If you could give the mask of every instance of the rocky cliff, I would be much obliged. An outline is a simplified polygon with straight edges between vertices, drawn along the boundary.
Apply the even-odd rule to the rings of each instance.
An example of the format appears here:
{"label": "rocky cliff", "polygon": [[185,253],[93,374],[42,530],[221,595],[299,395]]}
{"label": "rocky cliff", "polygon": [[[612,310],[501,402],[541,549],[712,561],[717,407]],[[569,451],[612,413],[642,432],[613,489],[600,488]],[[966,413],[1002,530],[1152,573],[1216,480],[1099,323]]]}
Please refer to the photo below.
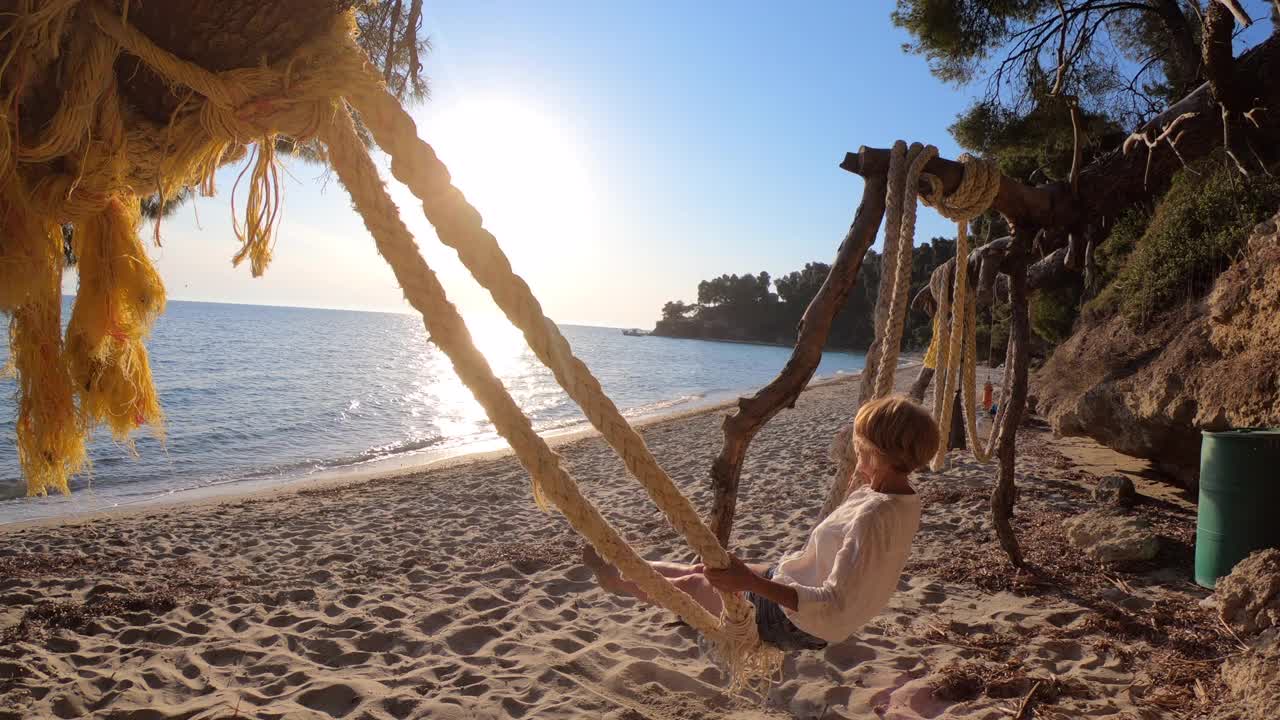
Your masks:
{"label": "rocky cliff", "polygon": [[1255,228],[1241,256],[1217,279],[1210,294],[1169,313],[1136,334],[1120,315],[1092,322],[1083,319],[1073,335],[1058,348],[1032,380],[1038,410],[1060,434],[1087,436],[1127,454],[1150,459],[1158,468],[1179,478],[1189,489],[1197,486],[1200,431],[1252,426],[1280,426],[1280,218],[1279,214]]}

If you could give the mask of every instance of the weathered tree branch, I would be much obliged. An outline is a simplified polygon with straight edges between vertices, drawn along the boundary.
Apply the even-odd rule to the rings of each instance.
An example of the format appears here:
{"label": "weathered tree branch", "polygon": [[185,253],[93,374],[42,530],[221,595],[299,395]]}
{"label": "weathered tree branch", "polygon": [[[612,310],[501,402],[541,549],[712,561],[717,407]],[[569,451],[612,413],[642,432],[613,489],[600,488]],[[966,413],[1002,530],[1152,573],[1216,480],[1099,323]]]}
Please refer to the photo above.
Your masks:
{"label": "weathered tree branch", "polygon": [[741,470],[749,444],[761,427],[785,407],[791,407],[816,370],[835,315],[843,306],[855,282],[866,252],[874,242],[885,211],[886,178],[883,174],[866,180],[861,201],[852,224],[840,247],[827,279],[804,313],[793,353],[779,375],[751,398],[739,398],[737,411],[726,417],[723,424],[724,444],[711,469],[713,502],[710,519],[712,529],[723,546],[727,546],[733,525]]}
{"label": "weathered tree branch", "polygon": [[1011,521],[1016,494],[1015,479],[1016,436],[1025,407],[1028,389],[1030,330],[1026,251],[1031,239],[1026,237],[1024,242],[1013,242],[1010,257],[1006,260],[1011,288],[1011,314],[1008,362],[1005,370],[1007,391],[1002,398],[995,452],[998,462],[997,482],[991,497],[993,524],[1002,547],[1015,566],[1022,567],[1024,563]]}
{"label": "weathered tree branch", "polygon": [[[1244,27],[1248,27],[1252,24],[1253,20],[1240,4],[1237,0],[1217,0],[1212,4],[1222,8],[1230,13],[1234,21]],[[1215,9],[1211,7],[1209,11],[1211,15]]]}
{"label": "weathered tree branch", "polygon": [[1237,21],[1246,26],[1252,21],[1237,3],[1220,0],[1211,4],[1205,16],[1203,42],[1203,61],[1211,95],[1218,105],[1222,126],[1222,143],[1228,155],[1242,174],[1249,175],[1265,171],[1265,165],[1254,148],[1252,129],[1245,117],[1253,108],[1252,98],[1241,78],[1237,75],[1232,45],[1235,26]]}
{"label": "weathered tree branch", "polygon": [[[1136,135],[1156,143],[1145,153],[1127,153],[1117,150],[1100,157],[1079,172],[1079,198],[1072,199],[1069,183],[1061,182],[1032,187],[1004,177],[992,206],[1014,225],[1024,224],[1040,228],[1073,228],[1116,217],[1124,210],[1163,191],[1174,174],[1187,162],[1206,156],[1222,144],[1220,111],[1207,83],[1135,131]],[[1280,74],[1268,69],[1280,65],[1280,34],[1275,34],[1234,60],[1235,75],[1248,81],[1261,106],[1280,107]],[[888,149],[863,148],[847,155],[840,167],[863,176],[882,175],[887,171]],[[962,175],[962,164],[937,157],[926,165],[926,171],[940,177],[947,192],[954,190]],[[1280,134],[1272,119],[1261,129],[1267,143],[1274,144]],[[1178,134],[1163,138],[1169,142],[1154,142],[1179,117]]]}
{"label": "weathered tree branch", "polygon": [[[979,273],[978,307],[986,307],[993,299],[994,291],[1005,292],[1007,288],[1006,282],[1009,269],[1007,262],[1012,238],[1001,238],[971,251],[969,258],[970,274]],[[1059,288],[1071,282],[1079,273],[1065,264],[1069,248],[1061,247],[1028,266],[1027,270],[1028,292]],[[931,316],[935,311],[937,304],[931,284],[922,288],[913,299],[912,308]],[[1006,277],[997,276],[988,291],[984,291],[985,283],[984,274],[997,272]],[[933,272],[944,272],[942,265]]]}
{"label": "weathered tree branch", "polygon": [[925,394],[936,373],[936,369],[922,365],[915,379],[909,392],[909,397],[918,403],[923,402]]}
{"label": "weathered tree branch", "polygon": [[[1059,183],[1037,187],[1031,187],[1001,175],[999,190],[990,206],[1005,217],[1011,224],[1032,224],[1038,227],[1051,226],[1068,226],[1077,215],[1065,184]],[[855,154],[850,152],[839,166],[847,171],[866,177],[883,176],[887,173],[890,151],[886,149],[870,148],[864,146]],[[926,164],[924,172],[937,176],[942,182],[944,193],[954,192],[963,177],[963,164],[940,157],[935,157]],[[927,192],[928,186],[922,183],[921,190]]]}

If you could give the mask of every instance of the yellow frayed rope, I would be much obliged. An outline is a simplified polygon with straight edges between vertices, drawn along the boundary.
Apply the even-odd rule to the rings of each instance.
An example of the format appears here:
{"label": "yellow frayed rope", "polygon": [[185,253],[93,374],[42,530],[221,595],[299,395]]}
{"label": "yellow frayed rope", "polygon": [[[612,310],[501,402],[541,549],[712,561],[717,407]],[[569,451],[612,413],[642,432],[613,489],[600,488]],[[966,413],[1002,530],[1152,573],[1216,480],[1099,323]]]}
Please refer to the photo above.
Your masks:
{"label": "yellow frayed rope", "polygon": [[991,448],[978,437],[976,425],[976,300],[968,285],[968,222],[986,211],[999,191],[1000,175],[995,165],[966,154],[959,157],[965,170],[961,182],[954,192],[944,197],[938,190],[923,197],[924,201],[957,224],[957,243],[953,274],[953,288],[932,288],[938,303],[933,329],[933,337],[926,358],[935,357],[938,375],[935,379],[934,412],[944,438],[932,463],[934,471],[945,468],[955,391],[963,383],[962,406],[966,419],[964,424],[969,445],[976,459],[983,463],[989,459]]}
{"label": "yellow frayed rope", "polygon": [[[99,99],[96,103],[78,103],[52,125],[36,146],[19,151],[18,175],[41,175],[35,161],[68,146],[87,159],[76,174],[53,172],[40,176],[32,200],[14,201],[24,193],[4,194],[8,211],[25,211],[21,217],[69,219],[76,224],[77,251],[92,262],[94,282],[80,287],[67,344],[68,359],[52,366],[66,370],[67,383],[101,383],[101,402],[80,391],[80,410],[51,424],[75,434],[103,421],[119,434],[160,416],[134,411],[154,393],[141,341],[164,300],[162,288],[137,240],[136,195],[158,191],[162,197],[194,184],[211,193],[214,170],[255,146],[245,217],[236,227],[242,246],[235,260],[250,258],[255,276],[265,268],[280,201],[273,151],[278,135],[302,142],[323,140],[332,163],[411,304],[422,313],[428,331],[532,476],[535,499],[554,504],[602,555],[648,595],[712,640],[738,687],[764,682],[781,668],[781,652],[759,641],[752,607],[740,594],[725,594],[719,620],[650,567],[585,498],[476,349],[465,324],[415,246],[356,132],[348,103],[391,159],[391,172],[417,196],[441,240],[452,247],[614,449],[671,522],[710,567],[727,567],[729,555],[558,331],[484,226],[478,213],[451,184],[449,174],[355,42],[353,18],[346,16],[330,33],[305,46],[286,63],[213,73],[173,56],[105,7],[88,1],[82,8],[85,47],[103,47],[76,66],[74,96]],[[175,87],[190,92],[165,128],[149,127],[138,117],[126,133],[120,122],[128,111],[119,103],[111,74],[102,69],[122,51],[135,56]],[[78,457],[59,447],[40,447],[65,466],[36,488],[66,488],[65,478],[83,462],[82,445]],[[5,308],[49,308],[49,299],[27,294],[8,299]],[[117,312],[121,284],[135,290],[124,313]],[[33,363],[17,356],[18,376],[34,378]],[[44,330],[57,325],[56,314],[30,322]],[[92,132],[104,123],[113,132],[104,140]],[[23,461],[29,484],[35,467]]]}

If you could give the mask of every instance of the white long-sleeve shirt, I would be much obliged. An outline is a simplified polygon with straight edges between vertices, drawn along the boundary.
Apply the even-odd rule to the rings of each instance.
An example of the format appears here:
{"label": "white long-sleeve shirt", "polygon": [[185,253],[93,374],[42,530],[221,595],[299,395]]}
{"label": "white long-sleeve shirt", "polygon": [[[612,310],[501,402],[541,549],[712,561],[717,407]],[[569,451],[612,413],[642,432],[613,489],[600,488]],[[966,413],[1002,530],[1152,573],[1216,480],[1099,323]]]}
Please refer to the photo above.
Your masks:
{"label": "white long-sleeve shirt", "polygon": [[798,610],[783,609],[797,628],[831,643],[846,640],[881,611],[895,591],[920,522],[921,507],[918,496],[879,493],[863,485],[814,529],[802,550],[784,557],[777,567],[773,580],[797,590]]}

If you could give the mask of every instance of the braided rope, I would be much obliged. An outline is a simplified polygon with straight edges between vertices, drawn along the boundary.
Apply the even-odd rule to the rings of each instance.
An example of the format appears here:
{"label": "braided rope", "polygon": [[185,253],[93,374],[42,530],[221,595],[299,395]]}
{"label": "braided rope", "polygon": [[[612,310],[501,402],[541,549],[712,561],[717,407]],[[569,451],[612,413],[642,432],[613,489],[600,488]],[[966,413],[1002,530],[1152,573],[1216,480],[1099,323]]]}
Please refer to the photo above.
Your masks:
{"label": "braided rope", "polygon": [[[968,285],[968,221],[986,211],[998,192],[1001,177],[994,165],[966,154],[959,157],[965,169],[961,182],[954,192],[944,197],[938,190],[940,185],[921,199],[946,217],[957,222],[957,244],[955,257],[953,290],[936,295],[938,302],[937,314],[947,321],[935,323],[933,343],[938,345],[934,412],[944,436],[948,438],[954,404],[952,400],[962,381],[966,385],[962,397],[962,407],[967,417],[965,424],[966,434],[976,459],[983,463],[989,458],[990,448],[978,440],[974,407],[976,375],[976,301]],[[945,468],[948,444],[944,439],[930,465],[936,472]]]}
{"label": "braided rope", "polygon": [[[391,156],[391,172],[423,202],[423,209],[441,241],[456,250],[463,263],[525,337],[528,344],[615,451],[671,523],[710,567],[728,567],[729,556],[694,508],[655,459],[636,430],[625,419],[588,368],[577,357],[522,278],[515,273],[493,235],[483,228],[481,216],[451,184],[451,177],[430,146],[419,138],[414,121],[388,91],[373,66],[363,63],[364,79],[354,84],[349,100],[379,145]],[[719,626],[694,625],[721,645],[722,656],[730,661],[736,683],[770,675],[781,659],[774,649],[760,646],[752,606],[738,593],[722,593],[723,609]],[[569,478],[537,471],[537,465],[526,464],[533,476],[535,496],[541,505],[549,496],[571,520],[590,505],[579,495],[566,498],[548,482],[573,483]],[[608,552],[610,540],[597,525],[574,524],[593,545],[602,540],[601,554],[633,582],[653,573],[646,562],[643,568],[632,562],[619,562],[618,552]],[[657,603],[675,609],[671,602],[686,595],[664,580],[644,589]],[[508,409],[495,405],[489,415],[496,425],[503,412],[523,415],[513,403]],[[363,52],[349,40],[351,56],[363,59]]]}
{"label": "braided rope", "polygon": [[600,554],[619,567],[651,597],[657,599],[698,630],[714,638],[720,633],[717,620],[692,598],[678,589],[637,555],[593,505],[582,496],[571,476],[560,466],[559,457],[533,429],[529,418],[520,410],[473,341],[462,317],[447,297],[433,270],[425,262],[358,137],[349,114],[340,113],[329,127],[322,130],[322,138],[328,148],[330,162],[350,194],[379,251],[391,267],[409,303],[420,312],[433,342],[449,357],[457,374],[484,408],[500,434],[507,440],[526,469],[537,478],[542,494],[559,508],[577,531],[590,538]]}
{"label": "braided rope", "polygon": [[[523,280],[516,275],[477,212],[450,183],[449,174],[428,145],[417,138],[416,128],[353,39],[354,19],[349,12],[330,32],[300,49],[287,63],[214,73],[172,55],[100,3],[86,2],[83,17],[96,28],[93,61],[73,75],[75,98],[93,97],[103,75],[101,59],[125,50],[171,83],[194,91],[175,113],[161,141],[140,133],[116,132],[99,162],[87,163],[81,176],[55,172],[44,176],[40,207],[63,213],[76,198],[86,206],[76,215],[94,213],[106,202],[113,208],[132,183],[153,183],[162,192],[197,180],[210,192],[213,170],[251,144],[257,144],[242,253],[253,258],[255,275],[266,265],[277,184],[271,150],[279,133],[301,140],[323,137],[334,165],[412,305],[421,312],[431,334],[533,478],[533,490],[540,505],[555,504],[600,553],[647,594],[711,639],[728,665],[736,688],[769,678],[781,667],[781,652],[759,642],[752,606],[736,593],[723,595],[724,610],[719,621],[640,558],[586,499],[489,368],[400,219],[340,100],[345,96],[392,159],[392,170],[420,199],[440,238],[457,250],[467,266],[524,334],[533,350],[619,454],[664,513],[710,567],[727,567],[730,557],[685,498],[548,318]],[[88,120],[77,120],[85,103],[77,101],[25,157],[38,158],[70,142],[93,144]],[[110,102],[116,120],[126,112],[113,95]]]}
{"label": "braided rope", "polygon": [[[386,92],[375,69],[366,65],[364,82],[357,83],[349,99],[378,144],[391,155],[391,172],[422,201],[424,213],[436,229],[440,240],[457,251],[459,258],[515,326],[521,329],[530,347],[616,452],[669,520],[707,564],[713,567],[726,567],[730,558],[693,506],[657,462],[639,434],[621,414],[589,369],[576,357],[554,323],[546,317],[528,285],[513,270],[493,235],[483,228],[480,215],[450,183],[450,175],[430,146],[419,138],[413,120],[393,96]],[[738,596],[726,593],[724,624],[749,636],[754,633],[753,610]],[[352,44],[352,53],[361,52]]]}
{"label": "braided rope", "polygon": [[[906,316],[910,305],[910,285],[919,181],[923,179],[935,187],[937,179],[923,172],[925,166],[938,152],[936,146],[913,143],[910,147],[899,139],[891,149],[887,182],[883,249],[880,281],[874,313],[874,340],[868,352],[860,386],[858,406],[870,400],[890,394],[894,386]],[[852,446],[853,427],[851,420],[838,430],[832,441],[829,454],[838,467],[819,517],[824,517],[841,504],[849,492],[857,462]]]}
{"label": "braided rope", "polygon": [[19,147],[17,157],[22,162],[34,162],[48,160],[69,154],[82,143],[83,129],[91,123],[99,100],[114,79],[114,62],[120,48],[110,38],[99,33],[87,33],[82,26],[76,40],[84,46],[76,49],[84,55],[62,100],[36,145],[31,147]]}
{"label": "braided rope", "polygon": [[[910,285],[917,205],[918,185],[925,164],[939,153],[933,145],[924,146],[914,142],[905,158],[907,166],[901,177],[891,179],[890,188],[899,187],[899,199],[902,205],[897,225],[886,226],[886,251],[891,242],[896,243],[895,265],[886,265],[885,271],[891,270],[895,272],[888,316],[883,327],[877,327],[877,334],[882,340],[874,397],[879,398],[890,394],[893,390],[905,321],[910,303]],[[889,284],[887,275],[882,270],[881,289]]]}
{"label": "braided rope", "polygon": [[874,398],[880,367],[880,358],[886,343],[883,330],[887,327],[894,286],[890,281],[891,273],[897,269],[898,238],[901,228],[903,184],[907,167],[906,158],[908,147],[905,141],[897,140],[891,148],[887,176],[886,199],[884,221],[884,235],[880,271],[880,279],[874,311],[874,339],[867,358],[861,385],[859,404]]}

